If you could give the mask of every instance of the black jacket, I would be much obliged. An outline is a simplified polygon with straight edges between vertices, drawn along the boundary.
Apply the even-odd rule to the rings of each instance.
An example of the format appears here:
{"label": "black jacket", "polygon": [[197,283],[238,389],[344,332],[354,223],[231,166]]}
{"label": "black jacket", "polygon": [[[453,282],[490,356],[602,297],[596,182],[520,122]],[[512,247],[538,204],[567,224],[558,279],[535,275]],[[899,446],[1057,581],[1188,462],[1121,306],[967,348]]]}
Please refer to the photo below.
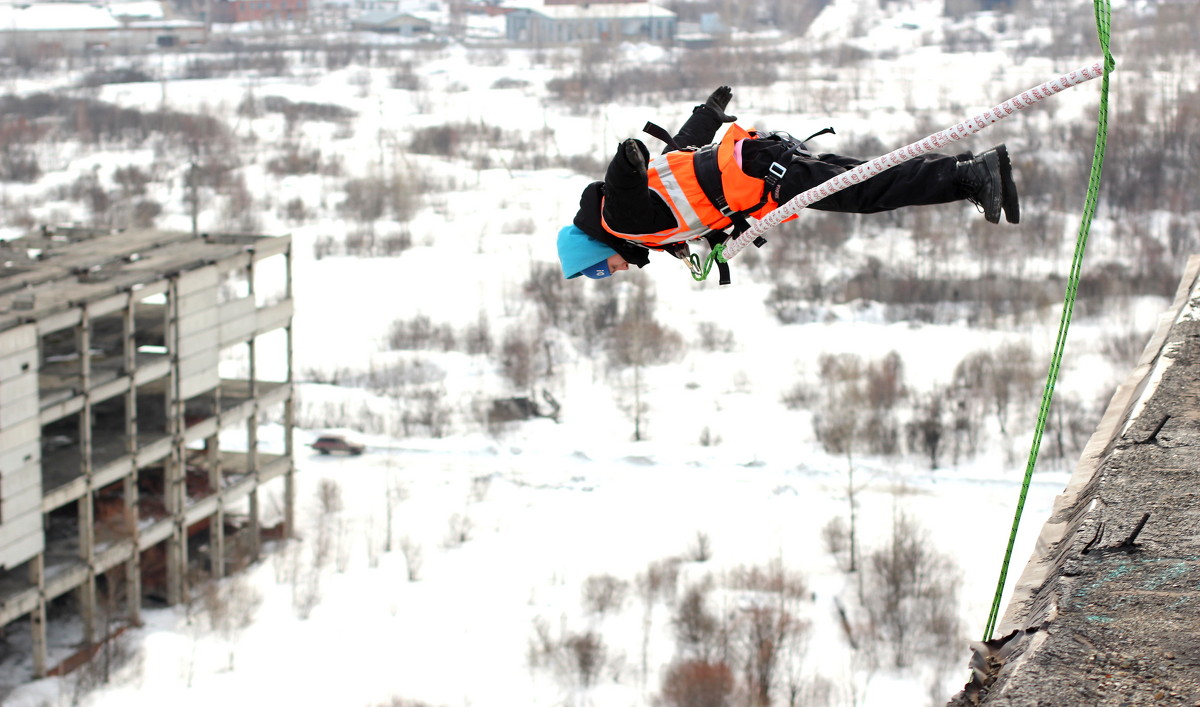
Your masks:
{"label": "black jacket", "polygon": [[[604,180],[590,183],[581,194],[580,207],[572,223],[591,237],[611,247],[629,263],[643,268],[649,261],[649,250],[636,242],[611,235],[601,225],[601,198],[604,197],[605,208],[604,219],[614,230],[629,233],[651,233],[675,227],[676,220],[669,206],[653,192],[648,189],[646,178],[624,156],[622,148],[618,147],[617,153],[608,166]],[[708,107],[699,105],[674,137],[675,147],[668,146],[663,152],[669,152],[676,148],[697,147],[711,143],[722,123],[719,117]],[[648,162],[649,153],[644,144],[635,140]]]}

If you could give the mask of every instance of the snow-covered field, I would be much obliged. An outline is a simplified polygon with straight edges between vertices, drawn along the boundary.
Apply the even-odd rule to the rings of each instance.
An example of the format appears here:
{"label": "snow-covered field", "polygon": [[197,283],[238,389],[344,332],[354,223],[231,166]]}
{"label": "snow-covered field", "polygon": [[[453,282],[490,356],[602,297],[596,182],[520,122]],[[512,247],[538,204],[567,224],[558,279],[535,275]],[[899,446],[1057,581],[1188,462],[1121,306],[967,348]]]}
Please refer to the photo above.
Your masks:
{"label": "snow-covered field", "polygon": [[[694,283],[678,265],[656,256],[644,273],[654,279],[659,318],[691,341],[699,324],[708,321],[733,334],[735,350],[714,354],[693,346],[680,361],[648,371],[646,440],[635,442],[618,381],[589,355],[564,347],[552,387],[563,408],[559,423],[539,418],[489,435],[460,413],[448,437],[433,439],[360,434],[371,446],[361,458],[321,457],[304,447],[322,428],[297,430],[299,538],[224,585],[232,596],[250,586],[262,601],[237,633],[221,633],[202,607],[151,610],[125,638],[137,656],[108,683],[79,697],[74,677],[33,682],[9,694],[5,706],[296,705],[364,707],[422,702],[431,705],[651,705],[677,648],[672,628],[673,599],[642,600],[636,586],[651,564],[682,557],[676,596],[712,577],[711,610],[727,618],[745,610],[753,597],[728,585],[741,568],[779,563],[805,579],[809,592],[788,607],[810,627],[788,664],[796,685],[828,679],[830,695],[803,704],[876,706],[940,704],[966,682],[967,641],[982,637],[1023,474],[1028,433],[990,439],[984,455],[931,471],[922,455],[853,458],[861,550],[881,548],[900,514],[920,523],[934,548],[956,564],[963,655],[953,667],[872,668],[849,646],[836,603],[853,608],[856,577],[841,571],[822,540],[823,527],[847,513],[847,458],[826,454],[813,433],[812,412],[787,409],[780,397],[797,382],[817,383],[821,354],[855,353],[870,362],[896,350],[905,363],[905,385],[922,392],[945,383],[964,354],[1018,341],[1047,361],[1059,321],[1055,305],[1013,324],[990,329],[885,321],[869,306],[834,306],[820,322],[781,327],[763,304],[770,286],[743,278],[730,287]],[[411,130],[452,121],[523,130],[546,126],[549,153],[604,155],[649,119],[674,127],[697,102],[651,106],[615,101],[579,118],[548,100],[543,83],[561,72],[521,50],[450,46],[416,64],[421,91],[390,88],[387,69],[354,67],[286,77],[246,77],[104,86],[101,100],[230,116],[248,93],[348,106],[358,113],[352,129],[313,122],[291,135],[277,114],[237,121],[235,131],[262,147],[293,141],[342,157],[351,176],[402,168],[449,180],[448,192],[427,195],[408,229],[415,245],[395,258],[314,257],[318,238],[350,232],[329,176],[270,176],[262,154],[246,154],[242,173],[256,201],[262,232],[294,234],[295,372],[374,368],[419,357],[443,370],[446,396],[461,412],[477,399],[529,392],[507,389],[494,361],[460,353],[388,352],[380,345],[393,321],[421,315],[462,329],[485,317],[495,337],[513,326],[531,326],[532,308],[519,292],[532,263],[554,262],[553,235],[574,214],[580,189],[597,176],[554,170],[472,169],[404,151]],[[840,135],[876,135],[890,148],[924,136],[906,113],[931,108],[940,128],[1074,67],[1032,57],[1014,67],[1002,52],[973,55],[970,81],[958,69],[965,55],[938,53],[941,0],[910,2],[902,12],[867,18],[876,29],[856,40],[890,57],[869,63],[862,100],[828,114],[794,83],[739,90],[730,109],[746,124],[802,132],[834,122]],[[1059,390],[1088,402],[1104,399],[1127,371],[1095,352],[1095,343],[1114,330],[1149,329],[1166,300],[1144,297],[1103,317],[1076,321]],[[537,656],[538,625],[559,640],[592,632],[603,641],[603,664],[592,682]],[[1034,476],[1009,580],[1014,581],[1070,468],[1063,462]],[[56,180],[96,164],[100,175],[129,162],[152,166],[157,156],[148,148],[60,155]],[[164,228],[190,229],[180,185],[186,165],[163,165]],[[808,43],[832,42],[860,17],[862,3],[837,0],[819,20]],[[583,606],[586,580],[605,575],[629,584],[621,606],[597,613]],[[885,228],[846,244],[847,254],[911,255],[904,232]],[[1087,85],[1055,98],[1055,121],[1090,121],[1096,93]],[[303,406],[364,398],[360,392],[302,381],[296,386]],[[334,559],[313,570],[311,559],[323,522],[337,540]],[[325,481],[338,484],[343,510],[322,516],[317,497]],[[297,225],[281,218],[281,205],[300,198],[318,217]],[[1063,275],[1069,263],[1072,233],[1039,266]],[[390,552],[382,552],[390,491],[399,488]],[[622,60],[652,62],[664,49],[628,46]],[[1090,145],[1070,146],[1061,159],[1090,161]],[[691,561],[701,535],[711,544],[711,559]],[[1013,118],[1034,129],[1051,118],[1044,112]],[[7,197],[34,196],[44,184],[8,188]],[[609,283],[573,282],[578,288],[628,287],[616,278]],[[517,76],[529,84],[495,89],[496,80]],[[11,660],[0,668],[20,676],[30,666]],[[297,608],[300,591],[311,591],[311,611]],[[11,87],[24,94],[44,87],[30,80]],[[1107,256],[1101,220],[1093,249]],[[985,133],[966,148],[980,150],[993,143]],[[273,427],[263,445],[282,446]],[[219,227],[210,209],[201,229]]]}

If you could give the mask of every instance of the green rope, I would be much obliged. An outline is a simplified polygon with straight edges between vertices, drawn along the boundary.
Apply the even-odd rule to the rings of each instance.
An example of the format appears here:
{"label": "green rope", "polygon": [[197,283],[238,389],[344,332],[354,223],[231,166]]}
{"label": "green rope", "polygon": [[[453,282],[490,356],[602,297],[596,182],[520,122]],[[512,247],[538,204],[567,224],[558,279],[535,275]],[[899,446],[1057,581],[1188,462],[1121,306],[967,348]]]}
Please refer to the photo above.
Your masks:
{"label": "green rope", "polygon": [[1107,138],[1109,74],[1116,66],[1110,51],[1110,33],[1111,11],[1108,0],[1094,0],[1097,30],[1105,61],[1101,90],[1096,139],[1086,199],[1064,301],[1057,339],[1042,399],[1024,478],[998,583],[983,639],[990,640],[994,631],[1014,545],[1047,420],[1056,382],[1059,372],[1080,278],[1081,265],[1096,207]]}

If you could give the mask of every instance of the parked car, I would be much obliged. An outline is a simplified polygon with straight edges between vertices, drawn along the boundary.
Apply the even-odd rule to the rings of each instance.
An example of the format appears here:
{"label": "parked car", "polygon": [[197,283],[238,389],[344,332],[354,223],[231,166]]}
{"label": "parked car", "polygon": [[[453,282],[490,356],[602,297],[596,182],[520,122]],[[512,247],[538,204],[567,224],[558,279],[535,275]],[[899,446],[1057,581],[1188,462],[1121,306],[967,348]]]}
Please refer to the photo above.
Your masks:
{"label": "parked car", "polygon": [[346,453],[357,456],[362,454],[366,448],[364,444],[348,440],[344,435],[331,435],[319,436],[310,446],[321,454],[326,455],[336,452]]}

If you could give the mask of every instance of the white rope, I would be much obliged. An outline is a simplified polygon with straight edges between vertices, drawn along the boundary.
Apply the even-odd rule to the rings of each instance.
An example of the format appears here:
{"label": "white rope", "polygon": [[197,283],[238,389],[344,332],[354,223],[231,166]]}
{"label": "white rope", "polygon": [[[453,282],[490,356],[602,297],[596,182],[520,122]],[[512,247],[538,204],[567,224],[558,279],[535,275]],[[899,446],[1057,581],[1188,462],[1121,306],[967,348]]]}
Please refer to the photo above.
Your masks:
{"label": "white rope", "polygon": [[1103,75],[1103,62],[1096,62],[1030,89],[965,121],[856,167],[798,195],[766,215],[738,238],[727,243],[722,256],[727,260],[735,256],[748,244],[795,213],[830,195],[871,178],[888,169],[927,152],[934,151],[974,134],[993,124],[1068,88]]}

